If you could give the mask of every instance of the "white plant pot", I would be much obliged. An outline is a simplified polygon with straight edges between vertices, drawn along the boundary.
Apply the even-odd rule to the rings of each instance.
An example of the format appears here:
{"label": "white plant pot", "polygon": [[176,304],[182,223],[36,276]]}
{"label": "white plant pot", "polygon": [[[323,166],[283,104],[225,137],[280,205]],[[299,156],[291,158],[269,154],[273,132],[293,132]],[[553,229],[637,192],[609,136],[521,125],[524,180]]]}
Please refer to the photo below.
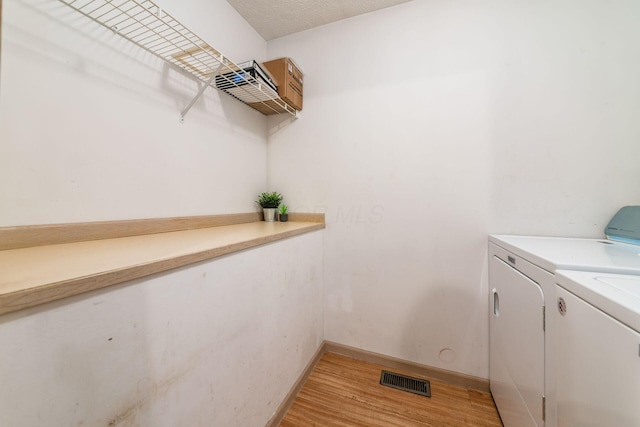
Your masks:
{"label": "white plant pot", "polygon": [[274,222],[275,220],[275,216],[276,208],[263,208],[264,220],[264,221],[269,222]]}

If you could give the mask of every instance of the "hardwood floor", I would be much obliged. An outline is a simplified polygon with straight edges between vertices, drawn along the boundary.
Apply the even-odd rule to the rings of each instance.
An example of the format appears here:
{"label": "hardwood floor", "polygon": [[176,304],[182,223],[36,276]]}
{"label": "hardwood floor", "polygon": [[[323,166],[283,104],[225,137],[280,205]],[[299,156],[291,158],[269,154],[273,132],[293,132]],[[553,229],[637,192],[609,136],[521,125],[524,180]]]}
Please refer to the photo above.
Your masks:
{"label": "hardwood floor", "polygon": [[279,427],[309,427],[313,426],[358,427],[455,427],[503,427],[490,394],[444,383],[431,379],[431,398],[425,397],[379,385],[381,371],[387,368],[331,353],[325,353],[296,397]]}

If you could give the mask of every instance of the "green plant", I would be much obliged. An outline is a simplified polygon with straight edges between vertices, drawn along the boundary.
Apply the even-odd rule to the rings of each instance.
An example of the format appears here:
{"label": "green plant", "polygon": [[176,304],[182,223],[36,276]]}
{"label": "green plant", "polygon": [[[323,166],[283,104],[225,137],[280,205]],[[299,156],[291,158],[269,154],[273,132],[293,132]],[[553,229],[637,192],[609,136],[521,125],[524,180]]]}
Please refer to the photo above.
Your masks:
{"label": "green plant", "polygon": [[256,203],[263,208],[278,208],[282,200],[282,195],[276,192],[264,192],[260,194],[260,195]]}
{"label": "green plant", "polygon": [[279,211],[281,215],[286,215],[288,212],[288,206],[284,204],[283,204],[279,206]]}

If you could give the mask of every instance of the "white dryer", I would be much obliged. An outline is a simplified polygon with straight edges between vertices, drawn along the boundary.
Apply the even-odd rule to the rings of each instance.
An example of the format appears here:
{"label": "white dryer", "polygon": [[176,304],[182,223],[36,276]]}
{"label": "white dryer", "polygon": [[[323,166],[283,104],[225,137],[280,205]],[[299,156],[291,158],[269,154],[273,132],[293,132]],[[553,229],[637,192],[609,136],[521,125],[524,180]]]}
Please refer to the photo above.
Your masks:
{"label": "white dryer", "polygon": [[[547,312],[556,307],[557,300],[556,271],[563,270],[605,272],[640,276],[640,246],[613,240],[491,235],[489,239],[490,319],[490,388],[505,427],[556,427],[558,418],[557,410],[556,323],[559,319]],[[636,230],[640,231],[640,207],[633,207],[632,215],[628,215],[628,208],[623,208],[612,220],[606,231],[607,235],[612,234],[609,226],[618,224],[621,211],[627,220],[631,219]],[[625,225],[622,229],[626,232],[633,227]],[[629,235],[625,234],[624,240],[630,242]]]}
{"label": "white dryer", "polygon": [[640,276],[617,275],[608,273],[558,271],[556,275],[557,284],[557,307],[553,312],[556,317],[556,336],[557,340],[555,364],[557,375],[557,419],[559,427],[599,427],[603,426],[632,427],[640,426],[640,324]]}

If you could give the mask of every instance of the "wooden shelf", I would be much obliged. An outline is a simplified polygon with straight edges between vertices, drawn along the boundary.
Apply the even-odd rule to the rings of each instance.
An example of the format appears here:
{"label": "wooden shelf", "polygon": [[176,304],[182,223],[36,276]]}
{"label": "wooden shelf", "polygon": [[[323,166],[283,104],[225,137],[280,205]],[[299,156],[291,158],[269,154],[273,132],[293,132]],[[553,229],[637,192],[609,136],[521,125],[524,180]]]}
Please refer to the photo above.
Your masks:
{"label": "wooden shelf", "polygon": [[246,223],[133,236],[4,250],[0,252],[0,315],[61,299],[135,279],[262,245],[279,240],[325,228],[324,222],[259,222]]}

